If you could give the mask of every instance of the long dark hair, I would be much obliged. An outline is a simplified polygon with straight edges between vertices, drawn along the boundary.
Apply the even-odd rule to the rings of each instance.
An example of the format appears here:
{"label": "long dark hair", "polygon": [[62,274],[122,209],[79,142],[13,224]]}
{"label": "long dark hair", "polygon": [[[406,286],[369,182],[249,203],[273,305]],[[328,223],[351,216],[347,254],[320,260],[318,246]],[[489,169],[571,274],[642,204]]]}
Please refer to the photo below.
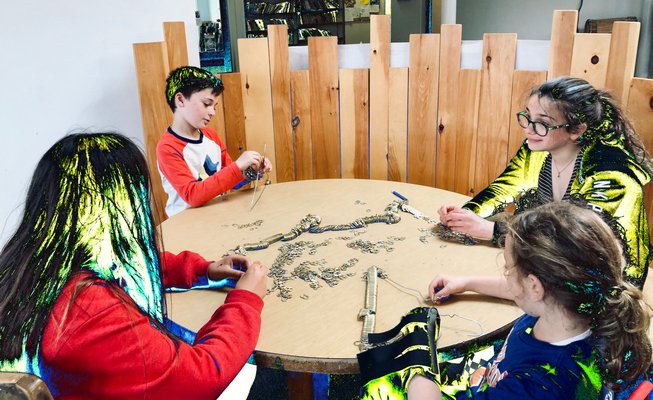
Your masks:
{"label": "long dark hair", "polygon": [[520,214],[510,223],[509,233],[513,239],[512,253],[518,273],[523,276],[534,275],[540,280],[545,290],[545,296],[571,313],[588,322],[603,354],[604,381],[613,386],[636,377],[649,368],[652,352],[648,334],[651,308],[644,302],[642,291],[623,279],[621,270],[625,263],[619,243],[609,226],[595,212],[567,203],[553,202]]}
{"label": "long dark hair", "polygon": [[540,98],[546,98],[562,112],[570,126],[567,130],[572,131],[582,124],[587,124],[587,129],[579,138],[579,144],[583,145],[598,139],[620,145],[633,155],[635,159],[649,174],[653,174],[653,163],[640,138],[636,133],[632,125],[610,93],[604,90],[599,90],[583,79],[570,77],[560,77],[549,81],[531,90],[530,96],[536,95]]}
{"label": "long dark hair", "polygon": [[38,163],[28,190],[22,219],[17,229],[0,254],[0,291],[3,295],[0,301],[0,368],[13,360],[34,362],[42,336],[53,306],[62,289],[73,274],[82,270],[91,271],[93,277],[105,280],[110,286],[124,289],[135,305],[157,325],[163,323],[165,308],[162,294],[157,239],[150,206],[150,184],[147,165],[141,150],[128,138],[114,133],[71,134],[56,142],[44,155]]}

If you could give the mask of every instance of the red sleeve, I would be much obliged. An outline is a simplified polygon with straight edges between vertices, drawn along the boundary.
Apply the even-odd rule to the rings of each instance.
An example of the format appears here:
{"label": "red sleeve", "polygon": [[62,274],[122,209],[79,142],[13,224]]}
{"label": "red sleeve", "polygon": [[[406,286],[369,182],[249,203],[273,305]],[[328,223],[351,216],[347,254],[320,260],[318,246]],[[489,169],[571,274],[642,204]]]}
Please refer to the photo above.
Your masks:
{"label": "red sleeve", "polygon": [[163,288],[175,287],[184,288],[191,288],[194,282],[198,282],[197,276],[206,276],[210,262],[206,260],[198,254],[189,251],[185,251],[176,255],[169,252],[165,252],[160,256]]}
{"label": "red sleeve", "polygon": [[197,343],[190,345],[180,341],[175,342],[156,328],[132,306],[120,301],[110,289],[101,284],[94,284],[83,291],[71,307],[59,333],[59,323],[71,295],[58,299],[42,340],[43,365],[50,373],[45,380],[57,398],[138,399],[216,399],[237,374],[255,348],[260,328],[260,315],[263,305],[261,298],[249,291],[233,290],[197,336]]}
{"label": "red sleeve", "polygon": [[[228,164],[223,163],[223,168],[204,180],[198,180],[193,176],[184,159],[182,149],[177,149],[172,140],[167,138],[173,137],[167,132],[157,146],[157,161],[159,170],[165,177],[182,199],[192,207],[198,207],[230,189],[242,180],[243,176],[236,163],[232,162]],[[217,139],[222,151],[222,159],[225,160],[225,155],[230,158],[226,152],[224,145]],[[215,141],[217,136],[210,138]]]}

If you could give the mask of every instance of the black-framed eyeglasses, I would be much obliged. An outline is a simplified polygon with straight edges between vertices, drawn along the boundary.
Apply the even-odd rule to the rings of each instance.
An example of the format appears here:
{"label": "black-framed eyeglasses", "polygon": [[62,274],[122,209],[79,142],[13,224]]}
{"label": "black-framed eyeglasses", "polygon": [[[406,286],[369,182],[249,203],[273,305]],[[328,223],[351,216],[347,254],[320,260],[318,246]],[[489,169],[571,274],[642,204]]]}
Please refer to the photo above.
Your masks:
{"label": "black-framed eyeglasses", "polygon": [[572,126],[568,123],[554,126],[549,126],[545,123],[541,122],[532,121],[525,111],[520,112],[516,113],[517,120],[520,126],[525,129],[530,125],[533,125],[533,130],[537,136],[545,137],[549,132],[549,131],[567,127]]}

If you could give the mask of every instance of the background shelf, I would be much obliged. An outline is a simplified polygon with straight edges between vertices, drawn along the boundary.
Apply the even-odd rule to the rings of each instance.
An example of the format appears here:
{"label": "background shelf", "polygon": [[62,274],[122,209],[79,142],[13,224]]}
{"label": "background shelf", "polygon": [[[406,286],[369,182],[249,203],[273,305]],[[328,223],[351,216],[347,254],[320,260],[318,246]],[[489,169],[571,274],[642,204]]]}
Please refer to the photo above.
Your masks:
{"label": "background shelf", "polygon": [[344,0],[291,0],[287,1],[271,0],[245,0],[244,3],[246,31],[247,37],[266,37],[268,24],[283,24],[288,26],[289,40],[289,45],[306,45],[308,36],[337,36],[339,44],[345,44],[344,5]]}

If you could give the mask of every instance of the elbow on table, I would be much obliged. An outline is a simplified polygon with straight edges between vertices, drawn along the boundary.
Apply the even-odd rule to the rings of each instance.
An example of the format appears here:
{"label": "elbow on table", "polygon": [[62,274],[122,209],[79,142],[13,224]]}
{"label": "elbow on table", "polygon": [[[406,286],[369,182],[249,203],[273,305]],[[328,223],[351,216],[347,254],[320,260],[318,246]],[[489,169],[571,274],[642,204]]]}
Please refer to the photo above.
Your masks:
{"label": "elbow on table", "polygon": [[208,201],[207,199],[190,196],[184,199],[188,205],[192,208],[194,208],[199,207],[203,205]]}

